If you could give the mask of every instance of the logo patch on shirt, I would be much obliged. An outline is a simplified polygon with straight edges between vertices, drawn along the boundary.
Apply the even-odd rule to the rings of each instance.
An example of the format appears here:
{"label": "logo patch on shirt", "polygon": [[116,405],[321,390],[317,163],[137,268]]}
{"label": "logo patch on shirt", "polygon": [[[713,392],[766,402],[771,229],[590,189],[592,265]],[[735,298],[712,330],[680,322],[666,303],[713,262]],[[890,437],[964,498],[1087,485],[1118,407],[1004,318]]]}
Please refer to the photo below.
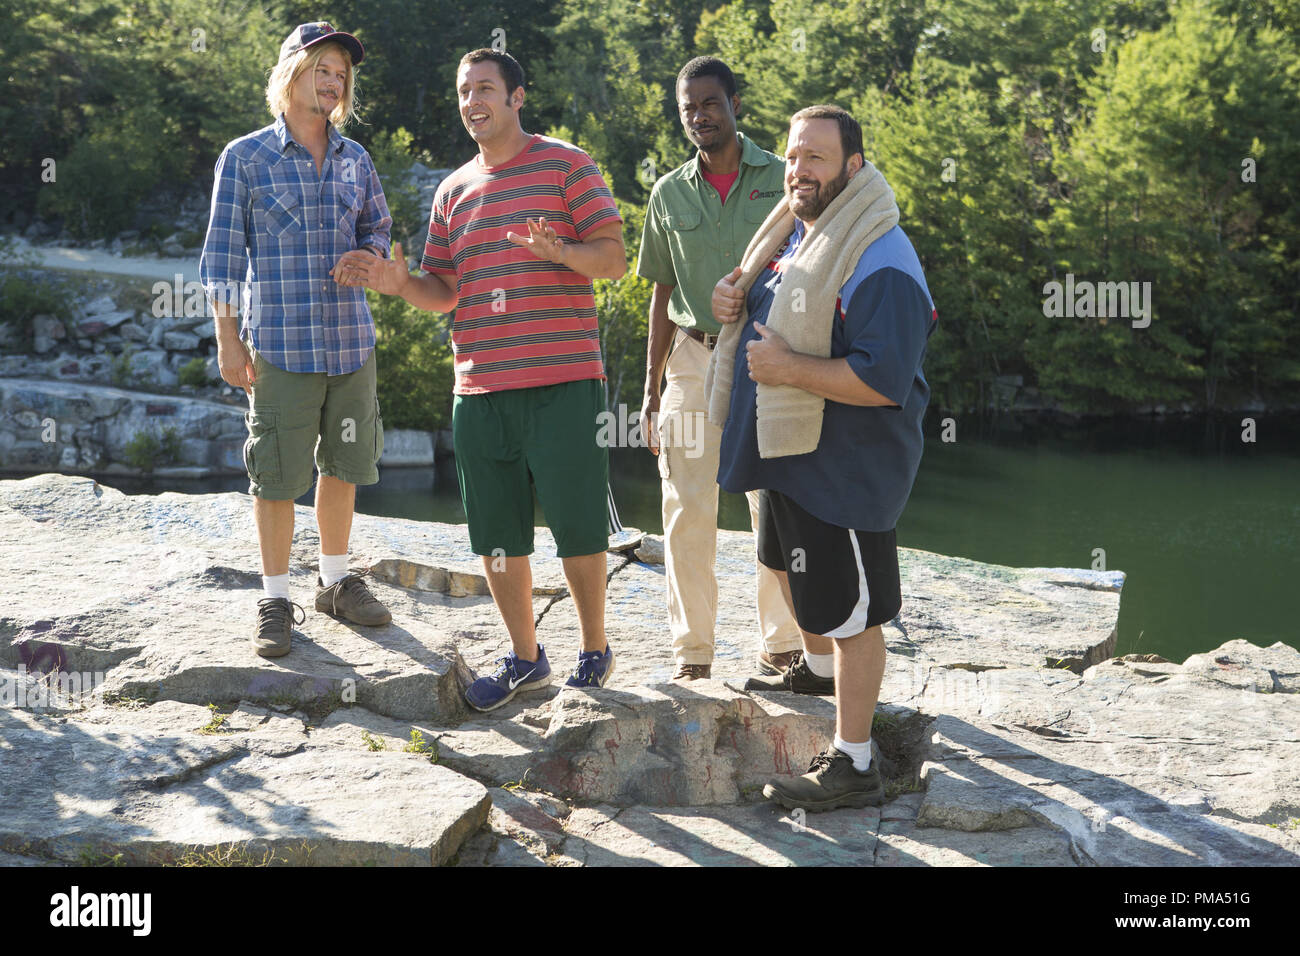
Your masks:
{"label": "logo patch on shirt", "polygon": [[748,199],[753,200],[763,198],[770,198],[780,196],[782,195],[782,190],[762,191],[755,189],[750,192]]}

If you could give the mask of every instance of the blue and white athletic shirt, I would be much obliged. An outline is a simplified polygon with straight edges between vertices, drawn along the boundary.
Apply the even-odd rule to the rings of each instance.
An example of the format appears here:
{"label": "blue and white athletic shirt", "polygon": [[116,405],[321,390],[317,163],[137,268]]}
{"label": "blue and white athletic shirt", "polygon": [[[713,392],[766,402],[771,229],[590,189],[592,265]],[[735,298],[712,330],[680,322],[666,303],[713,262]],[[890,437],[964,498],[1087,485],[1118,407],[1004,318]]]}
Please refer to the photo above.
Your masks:
{"label": "blue and white athletic shirt", "polygon": [[896,404],[882,407],[853,406],[826,400],[819,446],[808,454],[770,459],[759,458],[756,422],[756,383],[747,376],[746,345],[759,336],[751,322],[765,323],[782,276],[782,267],[804,239],[804,225],[799,220],[785,246],[750,289],[747,300],[749,320],[738,345],[729,411],[721,442],[719,484],[732,493],[764,488],[782,492],[819,519],[841,527],[870,531],[893,530],[913,486],[923,448],[921,422],[931,391],[921,369],[927,343],[938,319],[919,260],[906,234],[896,225],[869,246],[839,294],[832,334],[830,358],[845,358],[864,383]]}

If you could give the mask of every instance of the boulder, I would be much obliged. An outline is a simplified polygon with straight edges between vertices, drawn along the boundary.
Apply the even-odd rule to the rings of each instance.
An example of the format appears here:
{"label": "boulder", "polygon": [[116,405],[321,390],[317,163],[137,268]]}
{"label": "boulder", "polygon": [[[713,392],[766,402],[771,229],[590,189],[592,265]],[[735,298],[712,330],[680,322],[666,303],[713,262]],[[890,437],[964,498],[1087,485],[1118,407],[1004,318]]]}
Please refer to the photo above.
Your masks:
{"label": "boulder", "polygon": [[432,466],[435,460],[434,437],[432,432],[409,429],[385,429],[384,438],[384,451],[380,463],[383,467],[423,467]]}
{"label": "boulder", "polygon": [[175,386],[178,382],[178,376],[167,364],[167,353],[159,349],[147,349],[139,352],[132,353],[129,360],[129,374],[133,381],[147,387],[151,385],[167,387]]}
{"label": "boulder", "polygon": [[47,315],[37,315],[32,319],[33,349],[37,354],[45,354],[53,349],[57,341],[66,338],[67,334],[64,324],[57,318]]}
{"label": "boulder", "polygon": [[7,851],[82,864],[110,858],[127,865],[194,863],[417,866],[440,865],[451,859],[465,839],[483,826],[491,801],[482,785],[413,754],[376,754],[312,745],[301,730],[275,728],[232,733],[157,728],[157,720],[145,718],[146,728],[133,727],[137,711],[125,710],[110,721],[45,716],[9,709],[0,710],[0,728],[8,745],[0,751],[0,848]]}

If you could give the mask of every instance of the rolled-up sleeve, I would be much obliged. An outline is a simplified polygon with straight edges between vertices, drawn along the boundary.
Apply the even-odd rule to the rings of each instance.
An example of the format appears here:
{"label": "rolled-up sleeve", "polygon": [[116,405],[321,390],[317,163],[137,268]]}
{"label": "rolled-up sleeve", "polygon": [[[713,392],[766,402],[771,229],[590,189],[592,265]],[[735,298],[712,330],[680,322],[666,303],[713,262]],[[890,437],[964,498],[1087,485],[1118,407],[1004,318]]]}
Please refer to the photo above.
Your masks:
{"label": "rolled-up sleeve", "polygon": [[392,220],[377,172],[368,154],[363,159],[364,200],[357,222],[357,242],[359,248],[369,247],[376,251],[383,258],[388,258],[390,250],[390,241]]}
{"label": "rolled-up sleeve", "polygon": [[239,160],[226,148],[216,162],[209,224],[200,259],[200,278],[209,301],[215,305],[221,303],[238,309],[240,303],[239,288],[247,277],[248,263],[246,220],[248,205],[248,189],[241,173]]}
{"label": "rolled-up sleeve", "polygon": [[652,192],[645,216],[642,239],[636,269],[638,275],[656,283],[676,286],[678,283],[672,260],[671,251],[662,223],[659,196]]}

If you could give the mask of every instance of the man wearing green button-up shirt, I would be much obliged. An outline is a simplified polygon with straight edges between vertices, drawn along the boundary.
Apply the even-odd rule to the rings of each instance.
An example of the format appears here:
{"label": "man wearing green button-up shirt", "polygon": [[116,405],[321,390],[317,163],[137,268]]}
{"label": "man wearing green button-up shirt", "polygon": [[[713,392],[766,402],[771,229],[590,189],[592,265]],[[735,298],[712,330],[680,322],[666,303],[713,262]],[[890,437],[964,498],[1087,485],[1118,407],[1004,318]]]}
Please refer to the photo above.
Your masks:
{"label": "man wearing green button-up shirt", "polygon": [[[647,210],[637,272],[655,284],[650,308],[646,384],[641,427],[659,461],[669,615],[677,679],[710,678],[718,597],[715,569],[720,429],[708,422],[704,380],[710,353],[720,327],[712,315],[711,298],[715,284],[738,265],[746,246],[772,208],[783,199],[784,161],[736,131],[740,102],[731,70],[717,57],[698,57],[685,64],[675,85],[679,114],[686,137],[699,149],[695,157],[655,182]],[[757,659],[761,670],[774,676],[788,669],[803,644],[774,573],[756,562],[758,619],[762,646]],[[751,520],[757,524],[757,494],[750,493]]]}

